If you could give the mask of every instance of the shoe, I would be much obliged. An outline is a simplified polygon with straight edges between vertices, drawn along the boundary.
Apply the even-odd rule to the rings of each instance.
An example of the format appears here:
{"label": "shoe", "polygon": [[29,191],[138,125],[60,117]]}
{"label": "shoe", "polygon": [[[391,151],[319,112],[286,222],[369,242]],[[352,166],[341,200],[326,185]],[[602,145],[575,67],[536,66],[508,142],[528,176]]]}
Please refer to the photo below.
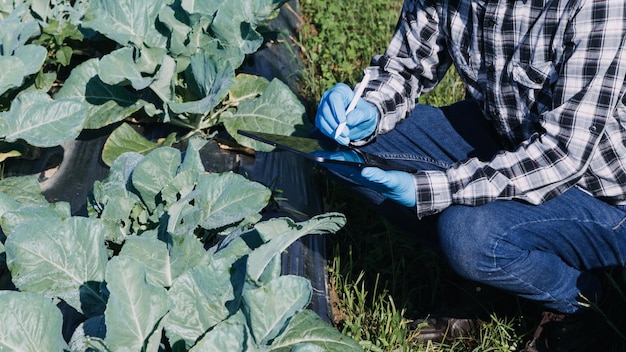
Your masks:
{"label": "shoe", "polygon": [[414,321],[413,324],[418,332],[416,339],[422,341],[444,342],[446,340],[450,340],[461,337],[467,337],[478,329],[482,323],[482,321],[475,319],[458,318],[439,317],[435,318],[430,318],[418,321]]}
{"label": "shoe", "polygon": [[520,352],[541,352],[545,351],[562,352],[569,352],[594,351],[592,347],[594,343],[595,334],[589,330],[594,326],[595,317],[593,312],[588,310],[570,315],[546,311],[542,313],[542,318],[534,333],[533,337]]}

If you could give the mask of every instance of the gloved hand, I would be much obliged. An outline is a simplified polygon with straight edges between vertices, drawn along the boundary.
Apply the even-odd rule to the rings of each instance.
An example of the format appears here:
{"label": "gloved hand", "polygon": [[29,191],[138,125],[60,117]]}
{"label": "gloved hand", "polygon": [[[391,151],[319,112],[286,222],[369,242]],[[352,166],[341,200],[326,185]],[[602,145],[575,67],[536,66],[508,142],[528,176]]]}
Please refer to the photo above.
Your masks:
{"label": "gloved hand", "polygon": [[361,176],[368,181],[367,186],[375,190],[388,198],[408,207],[412,207],[416,206],[416,188],[413,176],[407,172],[391,170],[387,171],[373,167],[367,167],[362,169]]}
{"label": "gloved hand", "polygon": [[[325,162],[324,166],[332,172],[343,175],[351,179],[355,182],[361,184],[366,182],[360,175],[361,167],[353,166],[340,163]],[[348,149],[347,150],[331,151],[317,151],[312,154],[326,159],[342,161],[363,162],[363,158],[358,155],[354,150]]]}
{"label": "gloved hand", "polygon": [[[339,143],[343,145],[347,145],[352,141],[360,140],[369,136],[375,131],[378,119],[378,111],[376,107],[363,99],[359,99],[355,108],[346,115],[346,110],[355,93],[345,84],[340,83],[335,86],[324,93],[320,101],[315,121],[317,127],[326,135],[334,139]],[[346,126],[340,134],[335,137],[335,133],[338,127],[342,122],[346,122]]]}

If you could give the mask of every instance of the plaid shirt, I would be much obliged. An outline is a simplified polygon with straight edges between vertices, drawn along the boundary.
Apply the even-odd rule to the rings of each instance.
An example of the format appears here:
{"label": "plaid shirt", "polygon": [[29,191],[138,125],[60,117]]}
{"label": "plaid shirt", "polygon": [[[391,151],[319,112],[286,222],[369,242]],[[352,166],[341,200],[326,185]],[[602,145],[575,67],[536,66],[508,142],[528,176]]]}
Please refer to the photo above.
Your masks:
{"label": "plaid shirt", "polygon": [[418,217],[438,212],[453,204],[480,205],[491,201],[517,199],[538,205],[575,185],[599,198],[614,204],[626,204],[626,101],[624,97],[626,70],[626,0],[405,0],[398,27],[385,54],[377,59],[377,65],[367,68],[372,78],[363,96],[379,108],[382,115],[375,135],[389,131],[412,111],[421,93],[432,90],[453,63],[472,97],[482,102],[486,119],[491,121],[506,148],[489,161],[469,159],[456,163],[444,171],[423,171],[415,175]]}

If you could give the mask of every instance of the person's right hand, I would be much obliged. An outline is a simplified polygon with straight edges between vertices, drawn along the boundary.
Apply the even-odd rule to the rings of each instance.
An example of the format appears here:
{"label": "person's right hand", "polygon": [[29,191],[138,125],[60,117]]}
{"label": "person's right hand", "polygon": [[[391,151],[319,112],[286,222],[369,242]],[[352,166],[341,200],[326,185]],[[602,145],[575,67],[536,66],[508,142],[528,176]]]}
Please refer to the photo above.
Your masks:
{"label": "person's right hand", "polygon": [[[348,145],[351,141],[355,141],[363,139],[374,133],[378,120],[378,109],[372,104],[363,99],[359,99],[355,108],[346,115],[346,110],[355,93],[346,84],[340,83],[335,86],[324,93],[320,101],[315,121],[316,125],[321,132],[343,145]],[[339,135],[335,136],[337,129],[342,122],[346,123],[345,127]]]}

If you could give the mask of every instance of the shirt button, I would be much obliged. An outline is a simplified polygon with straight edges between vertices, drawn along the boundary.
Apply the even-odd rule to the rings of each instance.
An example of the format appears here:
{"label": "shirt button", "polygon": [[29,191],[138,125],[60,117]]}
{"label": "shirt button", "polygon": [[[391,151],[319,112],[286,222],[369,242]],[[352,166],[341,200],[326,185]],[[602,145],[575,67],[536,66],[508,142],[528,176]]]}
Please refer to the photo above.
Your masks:
{"label": "shirt button", "polygon": [[589,130],[590,132],[595,134],[597,130],[596,126],[595,125],[591,125],[593,126],[590,126]]}
{"label": "shirt button", "polygon": [[495,26],[496,22],[494,19],[488,19],[487,21],[487,25],[488,27],[492,27]]}
{"label": "shirt button", "polygon": [[492,64],[488,64],[487,67],[487,71],[490,72],[495,72],[495,65]]}

